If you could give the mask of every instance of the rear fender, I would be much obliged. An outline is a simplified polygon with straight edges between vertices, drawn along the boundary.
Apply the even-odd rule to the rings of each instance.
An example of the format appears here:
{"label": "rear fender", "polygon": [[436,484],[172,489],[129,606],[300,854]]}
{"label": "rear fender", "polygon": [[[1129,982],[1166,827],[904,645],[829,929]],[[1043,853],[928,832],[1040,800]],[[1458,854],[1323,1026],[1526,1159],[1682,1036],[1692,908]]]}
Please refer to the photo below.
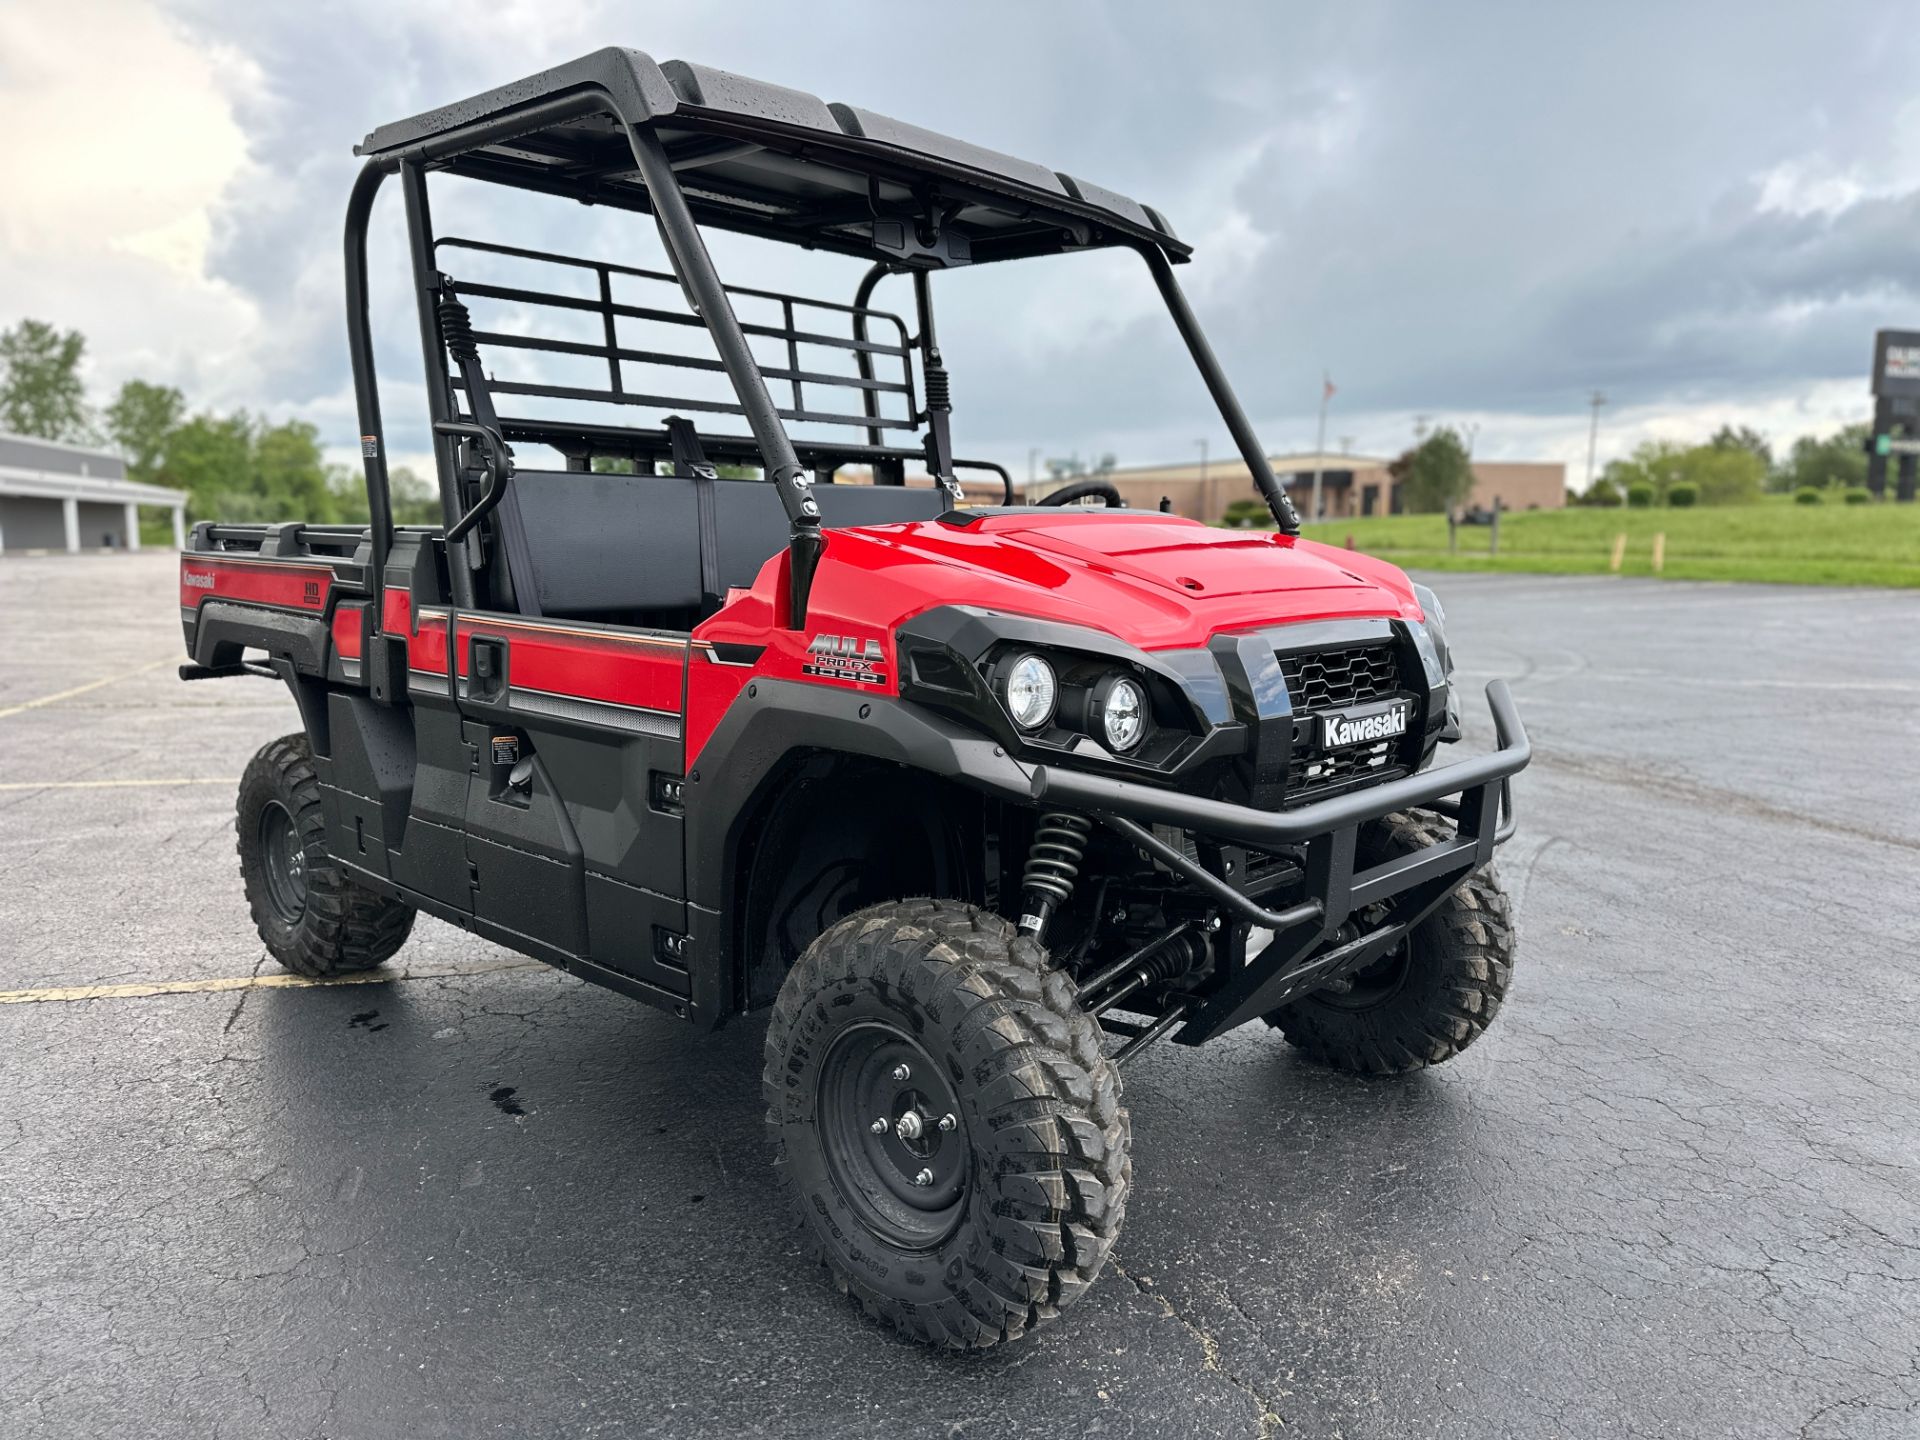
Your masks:
{"label": "rear fender", "polygon": [[271,658],[283,658],[304,674],[324,676],[330,636],[324,616],[295,614],[243,603],[211,599],[201,605],[192,631],[191,652],[195,663],[216,668],[237,663],[246,649],[262,650]]}

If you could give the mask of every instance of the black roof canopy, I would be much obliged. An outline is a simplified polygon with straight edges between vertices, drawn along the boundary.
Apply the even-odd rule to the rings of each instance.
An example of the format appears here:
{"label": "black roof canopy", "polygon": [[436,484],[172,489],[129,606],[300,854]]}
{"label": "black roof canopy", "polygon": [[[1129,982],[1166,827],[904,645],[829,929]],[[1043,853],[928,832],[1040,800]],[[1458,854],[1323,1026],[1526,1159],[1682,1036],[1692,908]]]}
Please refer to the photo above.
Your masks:
{"label": "black roof canopy", "polygon": [[[415,159],[455,174],[645,212],[652,208],[625,133],[626,125],[651,127],[665,147],[695,218],[705,224],[895,263],[934,265],[984,261],[1119,244],[1151,244],[1177,262],[1191,254],[1161,215],[1129,198],[1068,175],[849,105],[683,61],[657,62],[638,50],[607,48],[555,68],[371,132],[355,153],[388,160]],[[927,235],[928,217],[938,217],[939,237]]]}

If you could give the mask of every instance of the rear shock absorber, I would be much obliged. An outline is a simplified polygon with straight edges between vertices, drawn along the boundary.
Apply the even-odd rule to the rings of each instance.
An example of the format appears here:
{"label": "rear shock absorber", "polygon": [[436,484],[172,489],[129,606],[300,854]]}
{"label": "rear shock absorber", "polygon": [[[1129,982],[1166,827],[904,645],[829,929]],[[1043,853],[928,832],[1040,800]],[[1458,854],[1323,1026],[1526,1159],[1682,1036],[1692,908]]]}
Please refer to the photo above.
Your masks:
{"label": "rear shock absorber", "polygon": [[1023,875],[1023,905],[1018,932],[1041,940],[1052,914],[1072,896],[1093,822],[1085,817],[1061,810],[1042,814],[1033,834]]}

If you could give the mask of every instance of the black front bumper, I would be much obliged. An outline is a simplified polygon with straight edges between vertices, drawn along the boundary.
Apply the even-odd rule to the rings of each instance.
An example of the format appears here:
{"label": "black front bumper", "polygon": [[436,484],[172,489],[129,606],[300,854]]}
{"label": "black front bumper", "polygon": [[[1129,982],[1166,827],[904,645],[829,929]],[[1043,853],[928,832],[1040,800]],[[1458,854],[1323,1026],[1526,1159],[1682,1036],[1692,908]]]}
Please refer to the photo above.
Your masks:
{"label": "black front bumper", "polygon": [[[1498,741],[1492,752],[1288,811],[1272,812],[1101,776],[1042,766],[1032,774],[1034,802],[1085,812],[1206,892],[1238,919],[1273,932],[1272,941],[1195,1006],[1175,1039],[1197,1045],[1370,963],[1393,946],[1475,871],[1485,866],[1514,828],[1510,781],[1530,760],[1530,745],[1506,682],[1495,680],[1485,690]],[[1303,897],[1283,910],[1270,910],[1147,829],[1152,822],[1173,826],[1213,840],[1269,853],[1303,848]],[[1451,839],[1356,872],[1356,843],[1360,827],[1394,812],[1420,808],[1454,817],[1457,834]],[[1356,935],[1348,924],[1356,911],[1384,904],[1384,916]]]}

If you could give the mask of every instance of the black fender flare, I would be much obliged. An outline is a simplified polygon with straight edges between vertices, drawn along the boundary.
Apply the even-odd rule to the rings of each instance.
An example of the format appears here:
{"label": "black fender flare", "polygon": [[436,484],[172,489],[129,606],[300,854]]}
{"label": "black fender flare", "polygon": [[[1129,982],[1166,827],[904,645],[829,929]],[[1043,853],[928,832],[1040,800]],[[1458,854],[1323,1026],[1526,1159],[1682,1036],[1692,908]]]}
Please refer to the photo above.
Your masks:
{"label": "black fender flare", "polygon": [[709,944],[700,947],[709,961],[692,977],[696,1008],[717,1018],[737,1011],[737,864],[746,829],[767,790],[798,756],[825,752],[890,762],[1021,804],[1031,803],[1032,775],[995,740],[917,704],[887,695],[795,681],[756,679],[739,694],[693,762],[686,777],[684,837],[689,908],[703,912]]}
{"label": "black fender flare", "polygon": [[325,676],[330,637],[326,620],[318,615],[299,615],[246,603],[209,599],[201,604],[192,636],[192,656],[197,664],[214,667],[238,662],[244,649],[253,648],[290,660],[296,670],[312,676]]}

